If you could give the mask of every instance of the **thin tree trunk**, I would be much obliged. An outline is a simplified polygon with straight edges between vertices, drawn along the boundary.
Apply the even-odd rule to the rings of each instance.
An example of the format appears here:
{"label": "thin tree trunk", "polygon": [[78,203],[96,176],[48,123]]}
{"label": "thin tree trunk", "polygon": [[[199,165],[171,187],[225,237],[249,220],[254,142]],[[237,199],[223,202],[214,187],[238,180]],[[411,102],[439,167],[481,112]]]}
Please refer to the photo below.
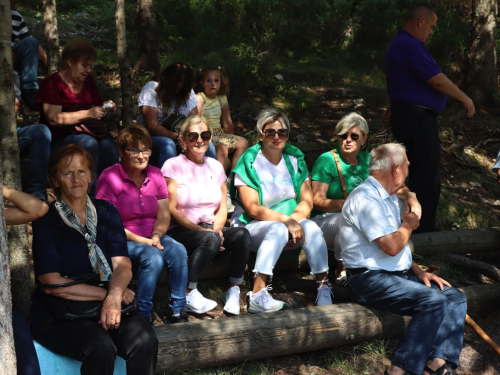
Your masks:
{"label": "thin tree trunk", "polygon": [[137,0],[137,17],[136,26],[138,37],[138,59],[134,67],[134,70],[143,70],[158,73],[160,69],[158,40],[156,34],[156,20],[153,0]]}
{"label": "thin tree trunk", "polygon": [[[11,38],[11,27],[10,2],[6,0],[0,0],[0,110],[0,139],[1,167],[3,171],[3,182],[14,189],[21,190],[19,151],[14,110],[14,99],[13,66],[10,42]],[[8,227],[8,243],[13,304],[17,310],[27,316],[29,312],[30,300],[30,287],[29,248],[27,226],[21,225]],[[0,289],[5,290],[3,285]]]}
{"label": "thin tree trunk", "polygon": [[[9,256],[7,242],[7,237],[4,214],[4,208],[3,195],[0,195],[0,374],[5,375],[16,375],[16,358],[13,338],[12,317],[12,301],[10,283],[10,279]],[[0,0],[0,78],[0,120],[0,132],[8,125],[4,121],[13,121],[14,113],[14,95],[13,84],[12,55],[10,43],[11,37],[11,8],[9,0]],[[3,185],[2,168],[4,143],[2,142],[1,146],[2,152],[2,156],[0,156],[0,190]]]}
{"label": "thin tree trunk", "polygon": [[469,58],[469,66],[466,81],[468,87],[467,91],[476,102],[481,102],[492,98],[492,94],[497,91],[497,87],[498,83],[496,67],[497,29],[496,19],[497,11],[497,0],[474,0],[472,6],[472,40]]}
{"label": "thin tree trunk", "polygon": [[133,109],[134,107],[132,101],[132,86],[130,62],[127,46],[126,32],[125,11],[125,0],[115,0],[115,5],[116,9],[115,13],[117,44],[117,52],[120,70],[122,97],[122,125],[127,126],[133,123]]}
{"label": "thin tree trunk", "polygon": [[57,19],[56,6],[56,0],[43,0],[44,19],[45,33],[45,37],[48,44],[47,46],[48,70],[49,75],[58,72],[60,68],[59,40]]}

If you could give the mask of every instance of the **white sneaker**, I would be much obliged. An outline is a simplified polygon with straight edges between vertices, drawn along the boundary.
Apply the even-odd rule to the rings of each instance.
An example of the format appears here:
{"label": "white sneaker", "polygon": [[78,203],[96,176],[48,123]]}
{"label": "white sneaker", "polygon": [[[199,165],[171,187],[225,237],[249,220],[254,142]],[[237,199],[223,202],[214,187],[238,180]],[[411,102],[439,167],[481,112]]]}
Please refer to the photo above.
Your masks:
{"label": "white sneaker", "polygon": [[193,289],[186,297],[186,307],[185,311],[193,312],[198,314],[202,314],[215,308],[218,304],[214,301],[203,297],[201,293],[197,289]]}
{"label": "white sneaker", "polygon": [[222,300],[225,304],[223,310],[231,314],[236,315],[240,315],[240,288],[237,286],[233,286],[227,290],[222,293]]}
{"label": "white sneaker", "polygon": [[319,306],[328,305],[333,303],[332,301],[333,293],[331,289],[328,285],[324,284],[318,288],[318,292],[316,301],[316,305]]}
{"label": "white sneaker", "polygon": [[235,208],[234,204],[233,204],[228,190],[227,195],[227,212],[229,213],[233,213]]}
{"label": "white sneaker", "polygon": [[254,294],[252,292],[248,292],[249,301],[248,312],[253,314],[265,312],[264,313],[276,311],[283,309],[287,305],[284,302],[273,299],[271,295],[267,292],[272,289],[270,285]]}

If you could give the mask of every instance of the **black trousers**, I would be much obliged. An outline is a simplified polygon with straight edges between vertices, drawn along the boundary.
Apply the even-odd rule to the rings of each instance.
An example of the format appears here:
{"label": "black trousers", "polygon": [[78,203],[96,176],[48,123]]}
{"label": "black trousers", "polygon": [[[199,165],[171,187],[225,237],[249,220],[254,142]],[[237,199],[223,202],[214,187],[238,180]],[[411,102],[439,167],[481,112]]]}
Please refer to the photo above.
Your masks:
{"label": "black trousers", "polygon": [[441,187],[440,176],[440,158],[441,152],[439,134],[439,126],[436,115],[429,112],[417,109],[407,108],[393,108],[392,113],[391,122],[393,134],[397,141],[405,145],[410,164],[409,169],[409,181],[408,186],[411,191],[415,192],[422,207],[422,216],[420,222],[420,227],[415,231],[421,233],[434,231],[437,207],[439,199]]}
{"label": "black trousers", "polygon": [[38,329],[34,333],[34,338],[45,347],[54,352],[83,362],[81,369],[81,375],[113,375],[114,365],[117,354],[126,360],[127,375],[154,375],[157,361],[158,343],[154,330],[140,315],[136,314],[122,319],[119,329],[105,331],[96,321],[87,319],[65,320],[50,319],[40,324]]}
{"label": "black trousers", "polygon": [[[188,280],[190,289],[196,285],[202,272],[214,257],[218,257],[227,256],[230,252],[230,276],[231,280],[243,279],[244,273],[250,250],[250,234],[245,228],[233,227],[223,229],[224,241],[223,246],[226,250],[222,252],[219,251],[221,244],[221,239],[215,232],[203,231],[186,231],[178,227],[174,227],[166,233],[176,241],[184,245],[189,256],[188,263]],[[208,229],[212,227],[209,225],[205,224]]]}

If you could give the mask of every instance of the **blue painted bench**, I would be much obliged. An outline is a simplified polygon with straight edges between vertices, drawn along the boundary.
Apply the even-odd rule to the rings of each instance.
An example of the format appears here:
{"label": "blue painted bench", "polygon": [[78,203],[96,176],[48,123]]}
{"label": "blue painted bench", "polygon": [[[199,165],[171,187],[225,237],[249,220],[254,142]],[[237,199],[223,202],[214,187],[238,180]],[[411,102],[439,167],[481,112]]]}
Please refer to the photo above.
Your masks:
{"label": "blue painted bench", "polygon": [[[36,349],[42,375],[64,374],[65,375],[80,375],[80,370],[82,362],[60,355],[54,353],[34,340],[35,351]],[[117,355],[115,363],[114,375],[126,375],[126,363],[124,359],[118,356]]]}

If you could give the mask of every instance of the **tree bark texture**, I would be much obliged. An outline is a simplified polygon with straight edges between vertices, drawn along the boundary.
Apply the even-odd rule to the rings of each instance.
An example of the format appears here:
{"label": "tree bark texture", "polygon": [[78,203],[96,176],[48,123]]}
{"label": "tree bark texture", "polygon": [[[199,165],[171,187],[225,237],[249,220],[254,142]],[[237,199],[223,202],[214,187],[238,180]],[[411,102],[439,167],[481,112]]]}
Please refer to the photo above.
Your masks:
{"label": "tree bark texture", "polygon": [[45,33],[45,37],[48,44],[47,45],[48,71],[49,75],[57,72],[61,70],[60,64],[61,60],[59,50],[59,40],[57,19],[56,4],[56,0],[43,0],[44,21]]}
{"label": "tree bark texture", "polygon": [[[7,236],[5,223],[3,195],[0,195],[0,374],[5,375],[16,375],[16,358],[13,338],[12,319],[12,301],[10,283],[9,255],[7,241]],[[6,127],[5,120],[13,119],[14,113],[14,101],[12,65],[12,54],[10,45],[11,35],[11,8],[9,0],[0,0],[0,132]],[[3,185],[2,167],[3,163],[3,150],[4,145],[2,141],[1,147],[2,151],[0,158],[0,190]]]}
{"label": "tree bark texture", "polygon": [[497,91],[498,80],[496,68],[497,28],[496,18],[497,14],[497,0],[473,0],[472,5],[472,40],[469,57],[469,64],[466,81],[469,93],[474,101],[481,102],[492,98],[492,94]]}
{"label": "tree bark texture", "polygon": [[126,126],[133,124],[133,111],[134,107],[132,99],[132,84],[130,62],[127,45],[126,33],[125,10],[125,0],[115,0],[115,14],[116,26],[117,46],[117,50],[120,72],[122,96],[122,108],[121,112],[122,116],[122,124]]}
{"label": "tree bark texture", "polygon": [[[184,369],[201,368],[323,349],[344,346],[375,339],[401,336],[410,318],[352,303],[343,303],[331,305],[282,310],[271,314],[246,315],[230,318],[200,321],[181,324],[155,327],[159,343],[157,372]],[[500,298],[500,284],[492,284],[472,287],[461,288],[468,300],[468,314],[477,313],[496,308],[492,303]]]}
{"label": "tree bark texture", "polygon": [[[19,150],[17,136],[14,109],[15,98],[14,93],[12,52],[10,44],[11,36],[11,27],[10,2],[6,0],[0,0],[0,100],[0,141],[1,165],[3,172],[3,183],[17,190],[21,190]],[[29,248],[27,226],[21,225],[8,227],[8,243],[13,304],[15,308],[27,316],[29,312],[30,300],[30,289]]]}
{"label": "tree bark texture", "polygon": [[500,270],[494,266],[483,262],[473,260],[461,255],[451,254],[444,254],[442,258],[454,264],[459,266],[479,273],[497,282],[500,282]]}
{"label": "tree bark texture", "polygon": [[137,15],[136,26],[138,37],[138,59],[134,67],[134,70],[139,71],[138,70],[151,71],[156,74],[160,71],[159,52],[159,47],[156,32],[156,19],[154,9],[154,4],[153,0],[137,0]]}

